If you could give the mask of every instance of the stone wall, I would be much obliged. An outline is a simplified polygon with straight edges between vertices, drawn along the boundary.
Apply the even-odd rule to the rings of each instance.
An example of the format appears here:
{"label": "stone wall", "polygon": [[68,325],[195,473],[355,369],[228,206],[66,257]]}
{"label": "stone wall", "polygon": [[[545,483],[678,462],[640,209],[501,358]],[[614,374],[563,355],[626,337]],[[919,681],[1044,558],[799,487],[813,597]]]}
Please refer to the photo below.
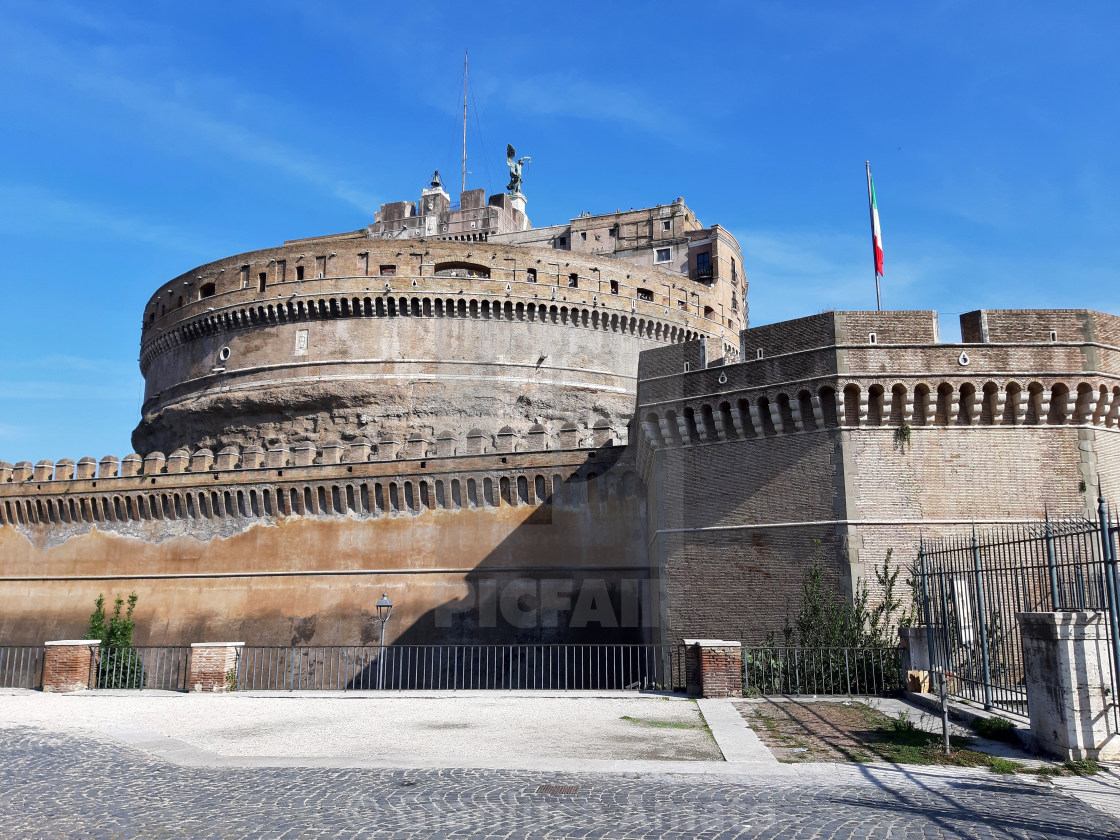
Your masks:
{"label": "stone wall", "polygon": [[[429,242],[398,243],[350,238],[306,243],[242,255],[204,266],[170,282],[146,306],[140,360],[146,383],[142,420],[133,437],[136,449],[168,451],[181,445],[222,446],[235,442],[324,441],[334,438],[453,434],[462,437],[476,429],[495,434],[507,426],[519,434],[536,425],[606,422],[619,432],[626,427],[632,406],[639,351],[703,337],[718,357],[734,344],[741,321],[717,316],[716,291],[701,283],[687,293],[672,291],[688,280],[656,268],[645,272],[615,260],[501,245]],[[646,287],[654,290],[649,301],[638,295]]]}
{"label": "stone wall", "polygon": [[[1091,514],[1099,476],[1120,478],[1120,378],[1113,373],[1120,349],[1093,340],[1119,321],[1110,315],[1082,313],[1026,313],[1023,335],[1034,336],[1040,323],[1066,330],[1066,341],[1029,341],[946,345],[938,343],[934,313],[830,313],[744,332],[745,361],[737,365],[685,371],[690,344],[641,354],[636,457],[647,488],[653,574],[659,581],[667,642],[690,636],[756,637],[781,627],[795,607],[806,568],[818,556],[837,585],[849,594],[860,581],[879,597],[874,571],[891,548],[896,565],[911,562],[921,536],[934,537],[975,521],[995,524]],[[1011,335],[1018,313],[993,312],[987,320]]]}
{"label": "stone wall", "polygon": [[377,640],[373,603],[386,591],[396,604],[389,637],[397,642],[558,641],[597,637],[639,641],[650,616],[630,627],[566,624],[511,626],[506,608],[490,620],[479,612],[480,592],[502,593],[507,586],[538,587],[555,580],[594,587],[616,607],[625,590],[648,578],[644,533],[643,492],[622,448],[400,461],[222,469],[197,459],[192,472],[118,475],[79,479],[0,482],[0,595],[8,606],[0,617],[0,641],[30,644],[83,632],[96,595],[139,594],[136,641],[141,644],[176,644],[200,639],[235,638],[254,644],[359,644]]}

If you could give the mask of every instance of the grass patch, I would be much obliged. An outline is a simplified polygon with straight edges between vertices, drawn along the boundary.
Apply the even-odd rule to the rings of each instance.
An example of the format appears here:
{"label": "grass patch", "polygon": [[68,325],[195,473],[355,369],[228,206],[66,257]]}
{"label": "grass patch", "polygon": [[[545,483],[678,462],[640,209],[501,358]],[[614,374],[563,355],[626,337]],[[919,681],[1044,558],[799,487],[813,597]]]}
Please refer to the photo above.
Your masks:
{"label": "grass patch", "polygon": [[657,728],[688,729],[696,729],[707,728],[702,725],[685,722],[642,719],[630,716],[622,716],[621,719],[635,724]]}
{"label": "grass patch", "polygon": [[1095,760],[1089,759],[1076,761],[1068,760],[1062,764],[1062,768],[1073,775],[1082,776],[1087,776],[1096,775],[1101,769],[1099,764]]}
{"label": "grass patch", "polygon": [[787,702],[768,704],[755,708],[750,720],[764,742],[774,750],[779,760],[788,762],[813,761],[888,762],[898,764],[985,767],[995,773],[1006,774],[1021,772],[1028,768],[1018,762],[993,756],[970,749],[972,739],[957,737],[950,738],[951,753],[944,754],[941,734],[924,731],[906,712],[891,718],[859,702],[833,703],[826,702],[806,703]]}
{"label": "grass patch", "polygon": [[987,739],[999,741],[1015,745],[1019,743],[1015,725],[1005,719],[995,716],[986,718],[976,718],[971,725],[972,730],[979,736]]}

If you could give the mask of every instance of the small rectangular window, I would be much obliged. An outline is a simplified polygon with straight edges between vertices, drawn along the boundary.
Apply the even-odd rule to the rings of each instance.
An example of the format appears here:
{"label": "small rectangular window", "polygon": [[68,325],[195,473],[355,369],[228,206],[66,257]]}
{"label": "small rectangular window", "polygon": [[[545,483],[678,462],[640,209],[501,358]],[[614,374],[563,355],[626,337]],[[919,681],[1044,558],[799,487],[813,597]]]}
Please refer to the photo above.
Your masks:
{"label": "small rectangular window", "polygon": [[537,272],[535,268],[530,268],[526,270],[526,278],[527,282],[533,283],[537,283]]}
{"label": "small rectangular window", "polygon": [[240,279],[240,287],[243,289],[248,288],[249,282],[249,272],[250,266],[247,264],[241,266],[239,271]]}
{"label": "small rectangular window", "polygon": [[381,265],[379,270],[380,276],[396,276],[396,265]]}
{"label": "small rectangular window", "polygon": [[286,267],[287,265],[286,260],[277,260],[277,268],[278,282],[282,283],[286,282]]}
{"label": "small rectangular window", "polygon": [[266,289],[267,283],[267,272],[261,272],[258,276],[258,291],[263,293]]}
{"label": "small rectangular window", "polygon": [[698,278],[711,278],[712,272],[710,258],[710,252],[705,251],[696,254],[696,269]]}
{"label": "small rectangular window", "polygon": [[1052,342],[1056,342],[1057,340],[1057,331],[1055,330],[1051,330],[1050,333],[1050,341]]}
{"label": "small rectangular window", "polygon": [[653,298],[654,300],[652,291],[648,289],[639,288],[635,291],[637,292],[637,298],[640,300],[653,302]]}
{"label": "small rectangular window", "polygon": [[671,249],[667,248],[658,248],[656,251],[655,261],[659,263],[664,262],[670,262],[672,258],[671,255]]}
{"label": "small rectangular window", "polygon": [[586,231],[582,231],[580,232],[581,240],[586,241],[587,237],[587,235]]}
{"label": "small rectangular window", "polygon": [[757,348],[756,351],[756,359],[762,359],[764,356],[764,352],[763,348]]}
{"label": "small rectangular window", "polygon": [[662,231],[671,231],[671,220],[664,220],[662,223]]}
{"label": "small rectangular window", "polygon": [[610,293],[618,295],[619,291],[619,286],[618,281],[611,280],[610,283]]}
{"label": "small rectangular window", "polygon": [[568,286],[574,288],[578,288],[578,273],[571,273],[569,276]]}
{"label": "small rectangular window", "polygon": [[691,366],[690,362],[684,362],[684,370],[685,372],[689,372],[691,370]]}
{"label": "small rectangular window", "polygon": [[609,229],[609,238],[616,238],[618,234],[618,226],[614,226]]}
{"label": "small rectangular window", "polygon": [[296,281],[304,281],[305,270],[304,266],[298,265],[296,268]]}

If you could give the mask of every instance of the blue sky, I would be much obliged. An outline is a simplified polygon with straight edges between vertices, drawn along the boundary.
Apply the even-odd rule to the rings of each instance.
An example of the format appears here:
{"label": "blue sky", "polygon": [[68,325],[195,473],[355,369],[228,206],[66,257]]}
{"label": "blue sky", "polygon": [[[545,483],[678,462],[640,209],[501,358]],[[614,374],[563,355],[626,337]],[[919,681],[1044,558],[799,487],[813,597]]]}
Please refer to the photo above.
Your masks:
{"label": "blue sky", "polygon": [[0,247],[6,315],[0,334],[0,461],[127,454],[143,387],[136,364],[141,308],[158,284],[205,261],[295,238],[363,227],[381,202],[415,198],[435,167],[454,185],[460,165],[462,49],[471,49],[470,187],[503,189],[505,143],[533,157],[524,174],[529,213],[536,224],[684,197],[703,222],[730,228],[743,246],[753,325],[829,310],[875,308],[863,162],[873,161],[885,246],[884,307],[940,310],[946,339],[958,334],[955,314],[978,308],[1089,307],[1120,314],[1120,4],[1112,2],[740,3],[295,3],[68,3],[0,0]]}

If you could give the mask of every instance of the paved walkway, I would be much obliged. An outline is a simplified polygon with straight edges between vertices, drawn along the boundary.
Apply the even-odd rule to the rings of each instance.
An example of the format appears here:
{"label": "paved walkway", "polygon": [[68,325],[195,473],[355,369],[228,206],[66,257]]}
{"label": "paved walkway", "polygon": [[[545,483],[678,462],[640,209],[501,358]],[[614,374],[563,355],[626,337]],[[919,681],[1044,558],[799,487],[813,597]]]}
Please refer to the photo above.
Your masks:
{"label": "paved walkway", "polygon": [[[751,731],[729,716],[730,702],[702,700],[700,706],[729,762],[628,758],[622,754],[580,761],[560,749],[566,737],[580,744],[580,720],[606,725],[617,701],[665,706],[665,720],[690,721],[690,701],[653,698],[509,697],[512,709],[524,704],[535,727],[543,717],[531,711],[567,707],[564,715],[543,722],[554,731],[542,754],[528,747],[537,767],[510,768],[527,759],[511,754],[509,746],[525,739],[519,724],[507,726],[488,758],[453,729],[441,755],[425,753],[432,764],[420,768],[360,766],[361,762],[401,761],[407,750],[385,760],[321,744],[314,760],[264,754],[277,740],[276,730],[256,732],[243,711],[259,700],[288,703],[285,732],[298,732],[304,715],[317,722],[329,707],[334,729],[343,733],[388,720],[380,731],[391,731],[395,706],[374,698],[238,698],[199,698],[211,712],[210,735],[225,726],[226,743],[241,745],[235,756],[147,728],[163,713],[194,709],[190,702],[170,706],[157,697],[9,695],[0,698],[0,838],[548,838],[836,838],[1068,838],[1075,840],[1120,840],[1120,822],[1047,782],[955,769],[846,765],[778,765],[758,744]],[[450,720],[473,721],[490,698],[461,697],[440,707]],[[1079,780],[1079,795],[1112,801],[1115,780]],[[659,733],[681,731],[695,739],[696,729],[641,724],[650,743],[658,743]],[[204,729],[190,714],[182,714],[178,734],[194,738]],[[462,766],[498,758],[510,765],[505,769]],[[399,698],[402,707],[433,698]]]}

